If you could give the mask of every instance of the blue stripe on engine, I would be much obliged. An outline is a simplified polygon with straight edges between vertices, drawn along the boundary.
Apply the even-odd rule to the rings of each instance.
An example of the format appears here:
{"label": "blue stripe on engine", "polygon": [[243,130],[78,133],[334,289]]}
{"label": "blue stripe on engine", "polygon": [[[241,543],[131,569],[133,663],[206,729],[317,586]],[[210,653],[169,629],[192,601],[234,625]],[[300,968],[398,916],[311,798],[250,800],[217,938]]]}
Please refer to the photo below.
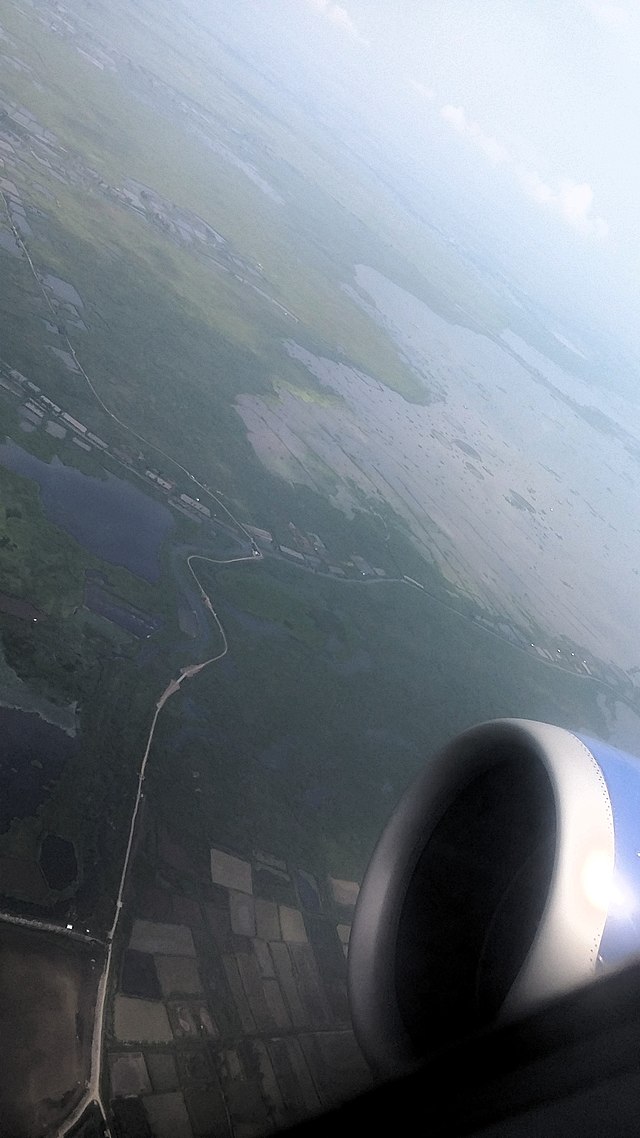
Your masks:
{"label": "blue stripe on engine", "polygon": [[640,952],[640,760],[601,741],[577,734],[578,738],[588,747],[601,769],[610,798],[614,825],[615,854],[612,896],[599,950],[599,963],[603,966],[620,964]]}

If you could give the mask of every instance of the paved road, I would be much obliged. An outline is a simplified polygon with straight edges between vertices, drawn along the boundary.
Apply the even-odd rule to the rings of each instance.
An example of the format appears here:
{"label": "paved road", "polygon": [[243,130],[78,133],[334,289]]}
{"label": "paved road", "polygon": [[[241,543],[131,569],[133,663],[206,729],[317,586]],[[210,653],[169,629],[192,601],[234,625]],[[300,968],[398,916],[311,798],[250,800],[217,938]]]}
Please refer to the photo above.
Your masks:
{"label": "paved road", "polygon": [[[255,546],[251,535],[221,499],[175,458],[147,439],[122,420],[105,404],[79,359],[66,333],[62,332],[61,337],[99,407],[115,424],[149,449],[156,452],[183,474],[227,516],[235,533],[240,534],[251,545],[252,553],[225,559],[219,559],[193,552],[187,556],[186,565],[195,583],[200,600],[213,619],[221,639],[221,650],[209,659],[184,665],[178,676],[170,680],[157,700],[138,774],[137,790],[131,816],[127,845],[122,869],[112,925],[107,937],[107,954],[104,968],[99,981],[92,1042],[90,1075],[81,1101],[57,1133],[59,1138],[63,1138],[76,1123],[91,1102],[96,1102],[106,1122],[106,1114],[100,1091],[100,1077],[102,1062],[105,1011],[111,974],[113,947],[121,915],[143,791],[144,780],[158,719],[164,705],[180,688],[184,681],[194,678],[204,669],[222,659],[229,649],[226,633],[214,607],[194,568],[194,562],[201,561],[221,565],[260,561],[262,556]],[[26,245],[11,218],[5,194],[0,191],[7,217],[16,241],[24,253],[35,281],[56,324],[57,314],[36,270]],[[424,589],[420,583],[406,578],[343,578],[321,573],[332,580],[360,584],[403,584],[413,588]],[[24,918],[15,918],[0,914],[0,919],[9,919],[14,923],[89,940],[93,939],[63,928]],[[559,665],[547,662],[550,666],[567,671]],[[307,566],[297,565],[302,569],[312,572]]]}
{"label": "paved road", "polygon": [[106,1121],[106,1112],[101,1098],[100,1081],[104,1040],[104,1021],[109,989],[114,944],[123,908],[123,902],[131,860],[141,802],[144,795],[143,789],[145,776],[159,715],[166,703],[180,688],[184,681],[193,678],[209,666],[222,659],[229,651],[228,640],[223,626],[206,591],[193,567],[193,562],[197,560],[221,565],[260,561],[261,555],[252,554],[228,559],[218,559],[197,554],[190,554],[187,559],[188,568],[198,588],[201,600],[213,618],[221,638],[221,650],[208,659],[182,666],[178,676],[170,680],[157,701],[138,774],[137,790],[131,817],[127,844],[116,901],[113,922],[107,937],[107,955],[98,986],[92,1043],[90,1076],[82,1099],[58,1132],[59,1138],[63,1138],[77,1122],[92,1101],[97,1103]]}
{"label": "paved road", "polygon": [[[252,553],[221,560],[192,552],[187,558],[187,567],[196,585],[201,600],[213,619],[221,639],[221,650],[209,659],[190,663],[181,668],[179,676],[170,680],[157,701],[138,775],[137,789],[132,811],[127,844],[111,928],[107,936],[107,953],[104,968],[99,981],[92,1041],[90,1075],[82,1099],[57,1133],[64,1136],[76,1123],[92,1101],[97,1103],[106,1121],[106,1113],[101,1099],[100,1086],[104,1031],[104,1019],[110,979],[114,943],[121,915],[143,791],[144,779],[159,716],[168,699],[179,690],[183,682],[196,676],[204,669],[222,659],[229,650],[228,640],[223,626],[193,566],[195,560],[221,565],[260,561],[262,556],[253,545],[252,537],[223,501],[176,459],[148,440],[121,419],[105,404],[79,359],[66,333],[62,332],[61,337],[97,403],[110,419],[150,450],[159,454],[181,472],[227,516],[236,534],[240,533],[252,548]],[[55,323],[58,324],[57,314],[34,265],[26,244],[12,221],[6,197],[2,191],[4,208],[15,239],[25,256],[34,279]],[[15,924],[38,928],[93,942],[93,938],[85,937],[68,929],[38,921],[5,915]]]}
{"label": "paved road", "polygon": [[76,929],[70,929],[61,925],[32,918],[23,917],[4,911],[0,911],[0,922],[26,927],[67,937],[74,940],[93,945],[104,947],[105,941],[99,938],[83,933]]}

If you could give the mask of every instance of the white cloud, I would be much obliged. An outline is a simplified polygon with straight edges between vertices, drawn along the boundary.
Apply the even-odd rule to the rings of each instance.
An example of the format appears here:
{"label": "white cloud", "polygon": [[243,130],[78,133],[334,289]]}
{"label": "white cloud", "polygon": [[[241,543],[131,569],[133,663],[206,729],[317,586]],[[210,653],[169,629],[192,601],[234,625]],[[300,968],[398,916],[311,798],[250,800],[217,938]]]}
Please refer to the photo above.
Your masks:
{"label": "white cloud", "polygon": [[511,156],[505,147],[492,136],[485,133],[474,123],[470,123],[469,131],[476,145],[492,163],[496,164],[507,163],[511,160]]}
{"label": "white cloud", "polygon": [[368,43],[360,34],[352,18],[345,7],[330,0],[307,0],[307,3],[326,18],[332,24],[339,29],[345,32],[352,38],[362,43]]}
{"label": "white cloud", "polygon": [[441,107],[441,117],[459,133],[464,133],[467,128],[467,120],[465,112],[462,107],[456,107],[450,104]]}
{"label": "white cloud", "polygon": [[555,186],[543,180],[537,172],[517,166],[516,175],[522,187],[531,199],[557,213],[564,221],[581,234],[602,239],[607,238],[609,231],[609,225],[604,219],[593,215],[592,210],[594,196],[592,187],[586,182],[577,183],[567,179],[560,179]]}
{"label": "white cloud", "polygon": [[468,118],[463,108],[447,104],[441,108],[441,116],[457,133],[468,136],[493,164],[508,163],[512,158],[508,151],[497,139],[483,131],[479,124]]}
{"label": "white cloud", "polygon": [[409,85],[414,92],[427,102],[431,102],[436,98],[436,93],[434,89],[421,82],[411,79],[409,81]]}
{"label": "white cloud", "polygon": [[610,233],[608,223],[602,218],[592,215],[593,188],[586,182],[577,182],[564,178],[549,182],[544,180],[536,170],[528,167],[516,160],[511,152],[493,136],[486,133],[478,123],[468,117],[463,107],[447,104],[440,108],[441,118],[457,133],[470,141],[495,165],[503,165],[511,169],[518,183],[529,198],[540,205],[553,211],[575,230],[583,235],[603,239]]}
{"label": "white cloud", "polygon": [[617,27],[625,23],[629,16],[628,10],[620,4],[605,2],[601,2],[601,0],[587,0],[586,7],[593,17],[600,23],[612,27]]}
{"label": "white cloud", "polygon": [[353,21],[346,9],[340,5],[334,4],[330,4],[326,10],[327,17],[331,22],[347,31],[353,35],[358,35],[357,30]]}
{"label": "white cloud", "polygon": [[592,215],[593,193],[592,187],[587,183],[575,183],[564,180],[560,184],[555,200],[562,216],[573,226],[580,231],[601,238],[608,236],[609,230],[608,223],[602,218]]}
{"label": "white cloud", "polygon": [[553,189],[544,181],[536,171],[528,169],[519,165],[516,170],[516,175],[522,187],[531,199],[543,205],[550,205],[554,196]]}

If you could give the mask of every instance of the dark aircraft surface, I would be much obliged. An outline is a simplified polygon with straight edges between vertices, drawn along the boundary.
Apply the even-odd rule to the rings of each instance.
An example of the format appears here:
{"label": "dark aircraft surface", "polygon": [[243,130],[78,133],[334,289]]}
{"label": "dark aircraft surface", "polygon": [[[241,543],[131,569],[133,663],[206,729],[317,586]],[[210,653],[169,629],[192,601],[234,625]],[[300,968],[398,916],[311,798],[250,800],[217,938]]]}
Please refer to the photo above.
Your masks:
{"label": "dark aircraft surface", "polygon": [[363,883],[352,933],[349,968],[352,1015],[359,1043],[380,1079],[392,1080],[333,1116],[300,1126],[298,1133],[312,1135],[372,1126],[381,1133],[397,1127],[426,1135],[532,1136],[541,1134],[624,1135],[636,1133],[640,1073],[637,1062],[640,1039],[640,966],[632,962],[640,951],[640,760],[604,744],[542,723],[507,720],[484,724],[453,741],[411,786],[380,839]]}

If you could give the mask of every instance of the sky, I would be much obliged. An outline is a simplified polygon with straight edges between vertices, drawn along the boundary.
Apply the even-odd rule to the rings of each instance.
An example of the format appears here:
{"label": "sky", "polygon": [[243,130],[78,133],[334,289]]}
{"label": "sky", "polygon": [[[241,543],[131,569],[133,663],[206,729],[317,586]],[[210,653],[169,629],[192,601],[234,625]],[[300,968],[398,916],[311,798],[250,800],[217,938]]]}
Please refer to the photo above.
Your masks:
{"label": "sky", "polygon": [[497,209],[520,221],[523,248],[543,241],[574,262],[584,293],[623,309],[628,324],[640,282],[640,81],[640,0],[348,0],[242,0],[256,27],[260,24],[262,57],[284,53],[284,67],[294,75],[298,66],[310,88],[317,82],[319,100],[324,82],[352,113],[364,116],[372,129],[398,138],[419,169],[427,169],[436,148],[438,162],[450,160],[453,180],[467,197],[476,183],[488,216],[493,192]]}
{"label": "sky", "polygon": [[514,190],[556,216],[584,237],[623,245],[630,240],[636,245],[640,238],[640,198],[635,189],[640,173],[640,67],[640,0],[622,0],[621,4],[594,0],[406,0],[349,0],[343,5],[327,0],[294,0],[305,12],[310,35],[322,35],[318,26],[324,24],[333,37],[348,41],[354,55],[365,56],[395,89],[403,82],[424,104],[424,118],[440,117],[444,129],[452,131],[452,142],[476,151],[476,161],[506,168],[512,176]]}

